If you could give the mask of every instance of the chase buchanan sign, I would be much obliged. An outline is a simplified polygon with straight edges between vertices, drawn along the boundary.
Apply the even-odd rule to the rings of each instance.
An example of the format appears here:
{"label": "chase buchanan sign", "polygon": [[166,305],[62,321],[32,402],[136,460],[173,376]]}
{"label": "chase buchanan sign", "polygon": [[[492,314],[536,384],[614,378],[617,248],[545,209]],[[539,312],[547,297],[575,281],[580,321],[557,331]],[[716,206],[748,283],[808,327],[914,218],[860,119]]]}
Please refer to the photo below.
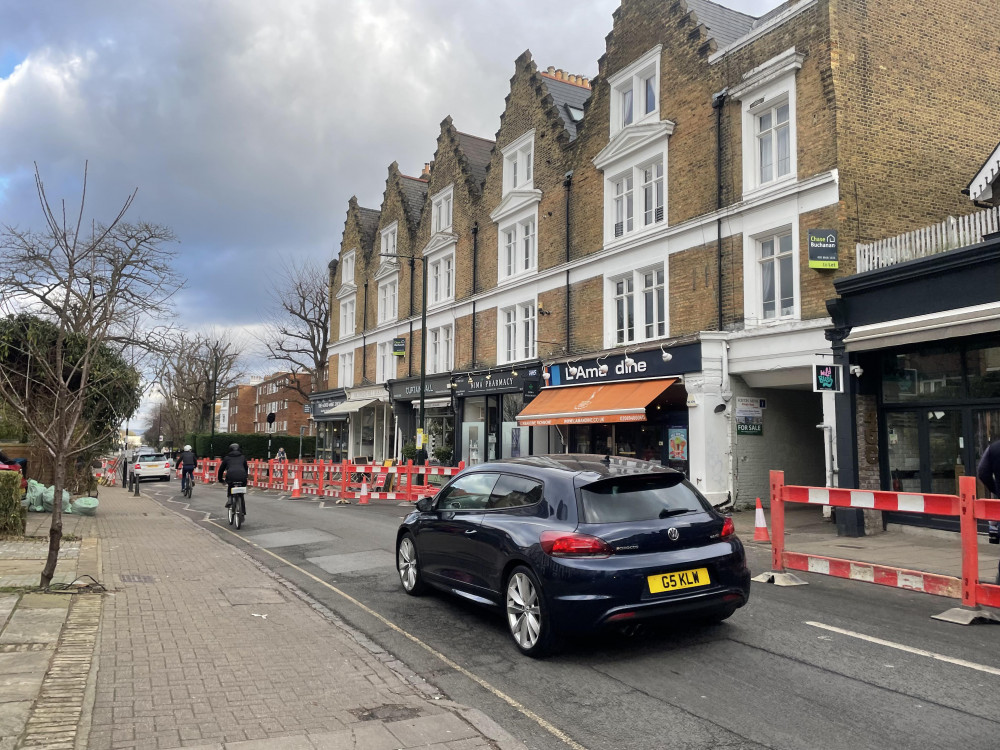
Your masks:
{"label": "chase buchanan sign", "polygon": [[814,229],[807,231],[808,251],[808,264],[810,268],[831,269],[839,269],[838,248],[838,235],[837,230]]}

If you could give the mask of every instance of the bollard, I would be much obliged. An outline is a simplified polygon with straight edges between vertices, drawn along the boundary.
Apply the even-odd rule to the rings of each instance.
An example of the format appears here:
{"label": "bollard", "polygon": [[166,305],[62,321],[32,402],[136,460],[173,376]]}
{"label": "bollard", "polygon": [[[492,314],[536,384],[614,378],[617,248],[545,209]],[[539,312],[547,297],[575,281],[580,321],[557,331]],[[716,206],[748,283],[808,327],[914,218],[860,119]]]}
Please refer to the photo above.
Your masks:
{"label": "bollard", "polygon": [[140,495],[139,486],[139,480],[138,476],[133,476],[134,492],[134,496],[138,497]]}

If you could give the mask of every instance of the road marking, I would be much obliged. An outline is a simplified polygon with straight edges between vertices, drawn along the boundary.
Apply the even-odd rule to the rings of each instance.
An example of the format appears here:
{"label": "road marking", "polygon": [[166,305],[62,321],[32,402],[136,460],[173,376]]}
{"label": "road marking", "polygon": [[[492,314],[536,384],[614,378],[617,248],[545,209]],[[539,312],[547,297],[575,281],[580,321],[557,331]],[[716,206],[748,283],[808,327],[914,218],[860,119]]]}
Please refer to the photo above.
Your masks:
{"label": "road marking", "polygon": [[482,687],[540,726],[546,731],[574,750],[588,750],[555,726],[513,698],[493,686],[482,678],[462,666],[352,596],[273,552],[250,541],[220,524],[210,520],[206,522],[239,539],[243,542],[271,556],[325,587],[353,604],[391,629],[418,645],[453,669]]}
{"label": "road marking", "polygon": [[863,634],[829,625],[807,620],[805,624],[858,639],[917,655],[991,674],[1000,676],[1000,668],[993,667],[952,657]]}

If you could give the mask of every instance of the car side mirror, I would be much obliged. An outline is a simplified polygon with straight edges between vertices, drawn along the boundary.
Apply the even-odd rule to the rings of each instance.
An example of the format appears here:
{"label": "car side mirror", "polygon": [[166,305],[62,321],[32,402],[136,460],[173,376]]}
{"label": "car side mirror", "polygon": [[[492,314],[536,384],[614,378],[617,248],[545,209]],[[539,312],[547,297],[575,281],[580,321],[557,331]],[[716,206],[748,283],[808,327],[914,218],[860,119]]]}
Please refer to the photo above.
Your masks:
{"label": "car side mirror", "polygon": [[435,498],[433,497],[421,497],[416,504],[416,509],[421,512],[428,512],[433,510]]}

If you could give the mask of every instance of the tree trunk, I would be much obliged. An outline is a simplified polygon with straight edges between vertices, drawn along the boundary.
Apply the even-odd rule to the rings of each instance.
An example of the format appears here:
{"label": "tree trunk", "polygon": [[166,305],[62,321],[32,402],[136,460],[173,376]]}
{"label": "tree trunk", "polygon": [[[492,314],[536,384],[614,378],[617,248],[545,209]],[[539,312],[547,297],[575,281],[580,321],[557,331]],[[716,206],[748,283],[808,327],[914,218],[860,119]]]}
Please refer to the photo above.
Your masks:
{"label": "tree trunk", "polygon": [[59,555],[63,527],[62,520],[62,503],[61,499],[64,485],[66,472],[65,461],[56,459],[54,463],[53,507],[51,523],[49,534],[49,546],[47,559],[41,575],[40,587],[47,588],[51,583],[54,576]]}

